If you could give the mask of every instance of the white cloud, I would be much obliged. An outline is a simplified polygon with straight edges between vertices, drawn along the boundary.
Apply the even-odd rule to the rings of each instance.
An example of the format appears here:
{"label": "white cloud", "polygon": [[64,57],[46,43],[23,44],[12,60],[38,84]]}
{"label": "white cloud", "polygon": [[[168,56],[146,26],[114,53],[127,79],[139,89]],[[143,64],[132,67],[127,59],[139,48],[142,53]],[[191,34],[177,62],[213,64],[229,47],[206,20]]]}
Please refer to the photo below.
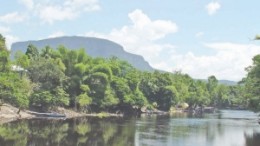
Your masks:
{"label": "white cloud", "polygon": [[137,9],[130,13],[129,14],[128,16],[131,21],[131,25],[126,25],[121,28],[117,29],[113,29],[109,34],[102,34],[94,32],[90,32],[86,33],[87,36],[91,36],[105,38],[116,42],[122,45],[126,51],[136,54],[142,55],[147,61],[151,63],[152,66],[159,66],[157,65],[156,65],[158,60],[160,60],[160,55],[163,50],[172,49],[173,47],[172,45],[156,43],[156,41],[161,39],[165,37],[165,36],[169,34],[176,33],[178,29],[177,25],[174,22],[166,20],[152,20],[145,14],[140,10]]}
{"label": "white cloud", "polygon": [[7,23],[18,23],[24,21],[26,17],[25,15],[22,15],[17,12],[11,12],[13,13],[9,13],[5,15],[1,16],[0,17],[0,22]]}
{"label": "white cloud", "polygon": [[206,5],[206,9],[209,15],[212,15],[216,13],[221,7],[221,5],[217,2],[212,2]]}
{"label": "white cloud", "polygon": [[65,35],[65,33],[61,31],[57,31],[59,32],[54,32],[54,33],[48,36],[48,38],[53,38],[60,37]]}
{"label": "white cloud", "polygon": [[98,0],[67,0],[63,1],[59,0],[51,0],[53,1],[47,0],[38,1],[32,0],[20,0],[21,3],[27,7],[31,16],[35,16],[40,18],[43,22],[51,24],[55,22],[56,21],[71,20],[76,18],[80,16],[82,13],[87,12],[100,10],[101,8]]}
{"label": "white cloud", "polygon": [[195,37],[199,38],[200,37],[204,35],[204,32],[199,32],[195,34]]}
{"label": "white cloud", "polygon": [[19,41],[20,40],[19,37],[18,37],[11,35],[7,35],[3,36],[6,38],[6,45],[9,50],[11,49],[11,45],[15,42]]}
{"label": "white cloud", "polygon": [[210,49],[215,49],[213,50],[217,52],[213,55],[209,56],[204,55],[200,56],[196,56],[191,52],[184,54],[173,53],[170,60],[167,62],[174,62],[175,66],[173,66],[173,70],[181,70],[185,73],[189,74],[195,78],[206,78],[211,75],[215,75],[219,79],[228,79],[237,81],[242,79],[246,74],[244,68],[252,64],[251,60],[253,56],[260,53],[260,46],[255,45],[251,44],[238,44],[226,42],[227,43],[214,43],[204,44],[204,46]]}
{"label": "white cloud", "polygon": [[[251,60],[253,56],[260,53],[260,46],[249,44],[240,44],[227,42],[223,42],[202,44],[202,47],[209,49],[213,49],[214,54],[210,55],[196,55],[192,52],[182,53],[176,52],[177,48],[171,44],[158,43],[158,40],[165,38],[167,35],[176,33],[178,29],[176,24],[174,22],[165,20],[152,20],[140,10],[135,10],[129,14],[129,19],[131,20],[131,24],[118,28],[113,29],[109,34],[104,34],[93,32],[85,33],[88,36],[100,37],[114,41],[124,46],[125,50],[132,53],[141,55],[155,68],[172,72],[181,70],[182,72],[190,74],[194,78],[202,78],[204,79],[211,75],[215,75],[219,79],[228,79],[237,81],[243,78],[246,73],[243,69],[252,63]],[[203,35],[203,32],[199,32],[197,36]]]}
{"label": "white cloud", "polygon": [[5,34],[9,32],[10,32],[10,28],[8,27],[6,27],[0,26],[0,32],[1,34]]}
{"label": "white cloud", "polygon": [[12,43],[13,43],[19,40],[19,38],[15,36],[10,34],[11,33],[11,29],[8,27],[6,27],[0,26],[0,34],[4,36],[6,40],[6,45],[9,50],[11,49],[11,47]]}
{"label": "white cloud", "polygon": [[55,21],[67,20],[71,20],[77,17],[78,14],[74,13],[72,9],[68,8],[64,8],[60,6],[45,6],[44,8],[43,6],[39,12],[39,16],[41,20],[42,19],[43,21],[48,23],[51,24]]}
{"label": "white cloud", "polygon": [[28,9],[33,9],[34,5],[34,1],[32,0],[19,0],[19,2],[26,6]]}
{"label": "white cloud", "polygon": [[173,71],[171,66],[168,65],[170,64],[166,63],[168,62],[163,61],[153,64],[153,68],[162,70],[172,72]]}
{"label": "white cloud", "polygon": [[100,5],[99,4],[98,0],[67,0],[66,2],[65,0],[64,6],[68,7],[72,7],[74,9],[82,8],[85,11],[96,11],[101,9]]}

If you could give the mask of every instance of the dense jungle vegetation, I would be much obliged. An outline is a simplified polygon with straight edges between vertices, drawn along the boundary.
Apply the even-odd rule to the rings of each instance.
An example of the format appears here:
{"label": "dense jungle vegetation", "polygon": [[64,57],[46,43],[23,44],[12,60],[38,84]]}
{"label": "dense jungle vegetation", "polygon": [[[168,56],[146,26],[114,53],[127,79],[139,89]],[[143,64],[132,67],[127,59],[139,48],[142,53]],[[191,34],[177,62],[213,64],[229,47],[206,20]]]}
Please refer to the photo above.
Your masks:
{"label": "dense jungle vegetation", "polygon": [[260,55],[256,55],[253,59],[253,65],[246,68],[247,75],[238,85],[230,86],[220,84],[214,75],[210,76],[207,81],[197,80],[193,79],[189,75],[178,72],[171,73],[158,71],[150,72],[143,72],[133,67],[128,63],[115,57],[107,58],[92,58],[86,53],[85,49],[71,50],[62,46],[55,48],[46,47],[41,49],[31,45],[28,46],[26,53],[16,52],[14,61],[10,59],[10,52],[6,47],[5,38],[0,34],[0,98],[2,102],[11,104],[22,109],[33,108],[45,111],[53,107],[62,106],[68,108],[74,108],[78,110],[90,112],[103,111],[128,111],[131,109],[138,109],[145,107],[148,109],[158,109],[167,111],[176,106],[187,102],[191,108],[198,105],[221,107],[236,107],[240,106],[256,110],[260,110]]}

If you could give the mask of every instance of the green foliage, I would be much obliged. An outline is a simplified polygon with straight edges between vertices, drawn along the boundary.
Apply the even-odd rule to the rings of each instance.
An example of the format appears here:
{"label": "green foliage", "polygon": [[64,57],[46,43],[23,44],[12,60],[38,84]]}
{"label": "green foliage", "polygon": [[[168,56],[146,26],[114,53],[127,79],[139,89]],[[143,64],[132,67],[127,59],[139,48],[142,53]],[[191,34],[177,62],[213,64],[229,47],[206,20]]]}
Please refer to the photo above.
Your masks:
{"label": "green foliage", "polygon": [[60,58],[58,58],[54,60],[54,63],[58,65],[58,66],[62,72],[65,72],[66,68],[65,64],[64,64]]}
{"label": "green foliage", "polygon": [[168,111],[169,110],[171,106],[176,105],[177,105],[179,96],[177,91],[175,87],[173,86],[166,86],[162,88],[160,92],[161,92],[161,97],[157,100],[158,108],[160,108],[160,109]]}
{"label": "green foliage", "polygon": [[212,103],[210,104],[216,105],[217,103],[217,98],[216,100],[217,96],[217,91],[218,81],[215,76],[210,76],[209,78],[208,76],[208,80],[207,87],[210,97]]}
{"label": "green foliage", "polygon": [[110,67],[112,72],[114,76],[121,76],[122,70],[121,72],[120,63],[121,59],[120,61],[117,57],[113,56],[114,57],[109,58],[108,63],[109,63],[109,67]]}
{"label": "green foliage", "polygon": [[132,92],[131,91],[127,83],[127,80],[123,78],[115,77],[114,76],[112,83],[111,81],[111,86],[115,92],[117,97],[118,99],[119,97],[120,102],[123,103],[123,101],[126,97],[128,95]]}
{"label": "green foliage", "polygon": [[[5,43],[5,39],[0,33],[0,98],[2,101],[10,103],[20,108],[24,108],[28,107],[29,103],[29,97],[32,92],[32,87],[31,83],[26,76],[20,76],[20,74],[15,72],[11,72],[11,64],[9,56],[10,58],[10,53],[7,49]],[[20,64],[23,65],[27,65],[25,64]]]}
{"label": "green foliage", "polygon": [[140,80],[141,75],[140,72],[135,69],[133,69],[126,73],[125,78],[127,79],[129,87],[130,87],[131,91],[134,91],[138,89],[138,87]]}
{"label": "green foliage", "polygon": [[92,103],[92,99],[86,94],[88,93],[82,93],[84,94],[80,94],[79,97],[78,95],[76,99],[77,103],[81,106],[79,107],[83,107],[91,104]]}
{"label": "green foliage", "polygon": [[17,107],[24,108],[28,107],[29,103],[29,96],[31,95],[32,91],[32,86],[30,81],[25,77],[20,78],[19,74],[15,73],[0,73],[0,99],[4,101],[17,106]]}
{"label": "green foliage", "polygon": [[210,96],[208,92],[207,93],[207,89],[205,83],[204,83],[200,81],[195,81],[193,82],[192,82],[189,88],[190,95],[189,96],[187,100],[187,102],[188,102],[190,106],[203,105],[207,105],[209,104],[211,100],[210,101]]}
{"label": "green foliage", "polygon": [[10,52],[7,50],[1,50],[0,48],[0,72],[6,72],[10,71],[11,68],[9,54],[10,56]]}
{"label": "green foliage", "polygon": [[6,45],[6,41],[4,37],[0,34],[0,51],[6,51],[7,49]]}
{"label": "green foliage", "polygon": [[82,84],[80,87],[81,90],[86,93],[90,93],[90,89],[88,85],[86,85]]}
{"label": "green foliage", "polygon": [[15,64],[20,67],[25,68],[27,68],[29,65],[30,61],[27,55],[24,54],[20,51],[19,51],[15,53]]}
{"label": "green foliage", "polygon": [[93,67],[91,72],[93,73],[97,73],[98,72],[106,74],[109,80],[111,80],[112,76],[112,72],[108,65],[106,64],[101,64]]}
{"label": "green foliage", "polygon": [[104,73],[100,72],[96,72],[89,76],[88,81],[87,81],[91,90],[91,94],[95,97],[100,99],[104,97],[105,92],[109,84],[109,80],[107,75]]}
{"label": "green foliage", "polygon": [[54,91],[54,95],[55,95],[52,100],[52,104],[54,104],[56,106],[61,106],[65,105],[68,106],[69,104],[69,94],[67,94],[61,86],[57,86],[59,87],[56,87]]}
{"label": "green foliage", "polygon": [[53,95],[52,95],[50,91],[37,91],[39,92],[34,92],[32,96],[31,97],[30,101],[31,103],[30,102],[31,105],[40,107],[48,109],[52,104]]}
{"label": "green foliage", "polygon": [[34,82],[38,84],[40,89],[43,90],[52,90],[61,85],[62,83],[66,78],[64,74],[58,65],[54,63],[54,61],[50,59],[40,58],[39,59],[36,63],[36,61],[33,61],[31,62],[29,67],[28,68],[28,74],[30,79]]}
{"label": "green foliage", "polygon": [[48,59],[52,57],[52,55],[51,57],[53,49],[49,46],[47,46],[41,50],[40,56],[46,59]]}
{"label": "green foliage", "polygon": [[37,48],[31,44],[27,47],[27,50],[25,54],[26,56],[27,54],[28,58],[33,60],[39,57],[39,52]]}
{"label": "green foliage", "polygon": [[84,49],[74,50],[70,50],[63,46],[59,46],[56,50],[46,45],[42,50],[38,50],[35,46],[29,45],[25,54],[16,52],[14,64],[25,69],[22,73],[11,70],[10,53],[5,46],[5,39],[0,35],[0,98],[5,101],[23,108],[29,105],[34,106],[39,106],[45,109],[55,106],[68,106],[77,108],[78,104],[80,108],[93,107],[98,110],[103,110],[112,109],[117,106],[120,107],[125,106],[142,108],[144,106],[151,108],[157,108],[163,110],[168,110],[172,107],[182,103],[189,103],[190,106],[201,105],[221,106],[244,105],[248,103],[255,108],[259,108],[260,94],[260,55],[253,57],[253,65],[247,68],[248,76],[244,81],[244,85],[231,87],[219,84],[215,76],[210,76],[207,82],[192,79],[189,75],[180,72],[170,73],[165,73],[157,71],[151,72],[142,72],[136,69],[127,62],[114,57],[108,59],[102,58],[92,58],[87,55]]}
{"label": "green foliage", "polygon": [[246,69],[248,73],[247,76],[244,80],[245,87],[247,95],[246,94],[246,98],[250,99],[249,100],[249,107],[255,110],[260,110],[260,54],[258,55],[257,55],[252,59],[253,61],[253,65],[247,68]]}
{"label": "green foliage", "polygon": [[250,98],[249,102],[250,108],[254,109],[255,110],[260,111],[260,101],[259,96],[254,96]]}
{"label": "green foliage", "polygon": [[117,97],[116,99],[115,93],[114,91],[109,88],[109,89],[106,90],[104,96],[104,97],[101,101],[101,106],[102,108],[111,106],[116,105],[119,103],[119,99]]}
{"label": "green foliage", "polygon": [[86,53],[86,52],[84,48],[82,48],[78,50],[78,62],[83,63],[87,63],[87,62],[89,59],[89,57]]}
{"label": "green foliage", "polygon": [[80,75],[81,76],[84,74],[87,68],[87,66],[86,65],[82,63],[79,63],[75,65],[75,70],[76,74]]}
{"label": "green foliage", "polygon": [[53,91],[45,90],[43,90],[35,91],[31,97],[30,102],[31,105],[34,106],[41,107],[43,109],[48,109],[50,107],[56,106],[60,106],[69,105],[69,95],[61,88],[63,87],[56,87]]}
{"label": "green foliage", "polygon": [[143,94],[140,90],[137,90],[135,91],[131,94],[126,95],[123,102],[130,105],[134,106],[138,106],[140,108],[148,104],[148,102],[144,95]]}

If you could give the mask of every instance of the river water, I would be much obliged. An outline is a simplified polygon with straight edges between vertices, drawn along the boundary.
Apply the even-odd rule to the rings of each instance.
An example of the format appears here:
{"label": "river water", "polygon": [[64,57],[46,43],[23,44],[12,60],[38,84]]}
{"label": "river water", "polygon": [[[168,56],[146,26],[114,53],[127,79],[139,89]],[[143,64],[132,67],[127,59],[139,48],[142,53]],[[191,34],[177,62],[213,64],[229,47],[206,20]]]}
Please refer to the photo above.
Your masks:
{"label": "river water", "polygon": [[140,117],[124,118],[107,118],[103,119],[93,118],[82,118],[63,120],[65,119],[44,119],[22,120],[0,125],[0,146],[260,146],[260,126],[257,121],[258,115],[249,111],[241,111],[223,110],[219,113],[200,116],[190,116],[186,114],[177,114],[168,116],[148,115],[141,115]]}

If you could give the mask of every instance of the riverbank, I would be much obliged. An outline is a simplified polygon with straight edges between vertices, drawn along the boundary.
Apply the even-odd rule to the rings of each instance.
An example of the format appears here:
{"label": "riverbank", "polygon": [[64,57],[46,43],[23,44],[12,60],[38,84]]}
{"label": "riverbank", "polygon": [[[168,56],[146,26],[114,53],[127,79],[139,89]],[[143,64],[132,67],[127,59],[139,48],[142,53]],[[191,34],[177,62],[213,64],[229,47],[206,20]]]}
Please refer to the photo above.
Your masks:
{"label": "riverbank", "polygon": [[[0,107],[0,124],[2,124],[14,121],[21,119],[31,119],[36,118],[38,117],[34,114],[31,113],[35,113],[35,112],[27,110],[21,110],[18,115],[18,113],[19,109],[11,105],[7,104],[2,104]],[[54,110],[51,110],[51,112],[65,115],[66,120],[67,119],[71,118],[86,117],[101,117],[99,118],[108,117],[121,117],[124,115],[120,114],[116,114],[103,112],[99,113],[93,113],[89,114],[77,112],[69,109],[61,108],[63,107],[59,107]],[[48,118],[46,117],[41,117],[44,118]]]}
{"label": "riverbank", "polygon": [[65,118],[70,118],[85,117],[101,117],[99,118],[106,117],[121,117],[124,115],[122,114],[117,114],[104,112],[98,113],[82,113],[74,111],[74,110],[62,108],[63,107],[59,107],[53,110],[50,111],[54,113],[64,114],[67,117]]}
{"label": "riverbank", "polygon": [[20,119],[30,119],[35,117],[34,115],[30,114],[29,114],[25,111],[21,110],[19,114],[18,113],[19,109],[8,104],[2,104],[0,108],[1,109],[0,112],[0,124],[1,124],[13,121]]}

